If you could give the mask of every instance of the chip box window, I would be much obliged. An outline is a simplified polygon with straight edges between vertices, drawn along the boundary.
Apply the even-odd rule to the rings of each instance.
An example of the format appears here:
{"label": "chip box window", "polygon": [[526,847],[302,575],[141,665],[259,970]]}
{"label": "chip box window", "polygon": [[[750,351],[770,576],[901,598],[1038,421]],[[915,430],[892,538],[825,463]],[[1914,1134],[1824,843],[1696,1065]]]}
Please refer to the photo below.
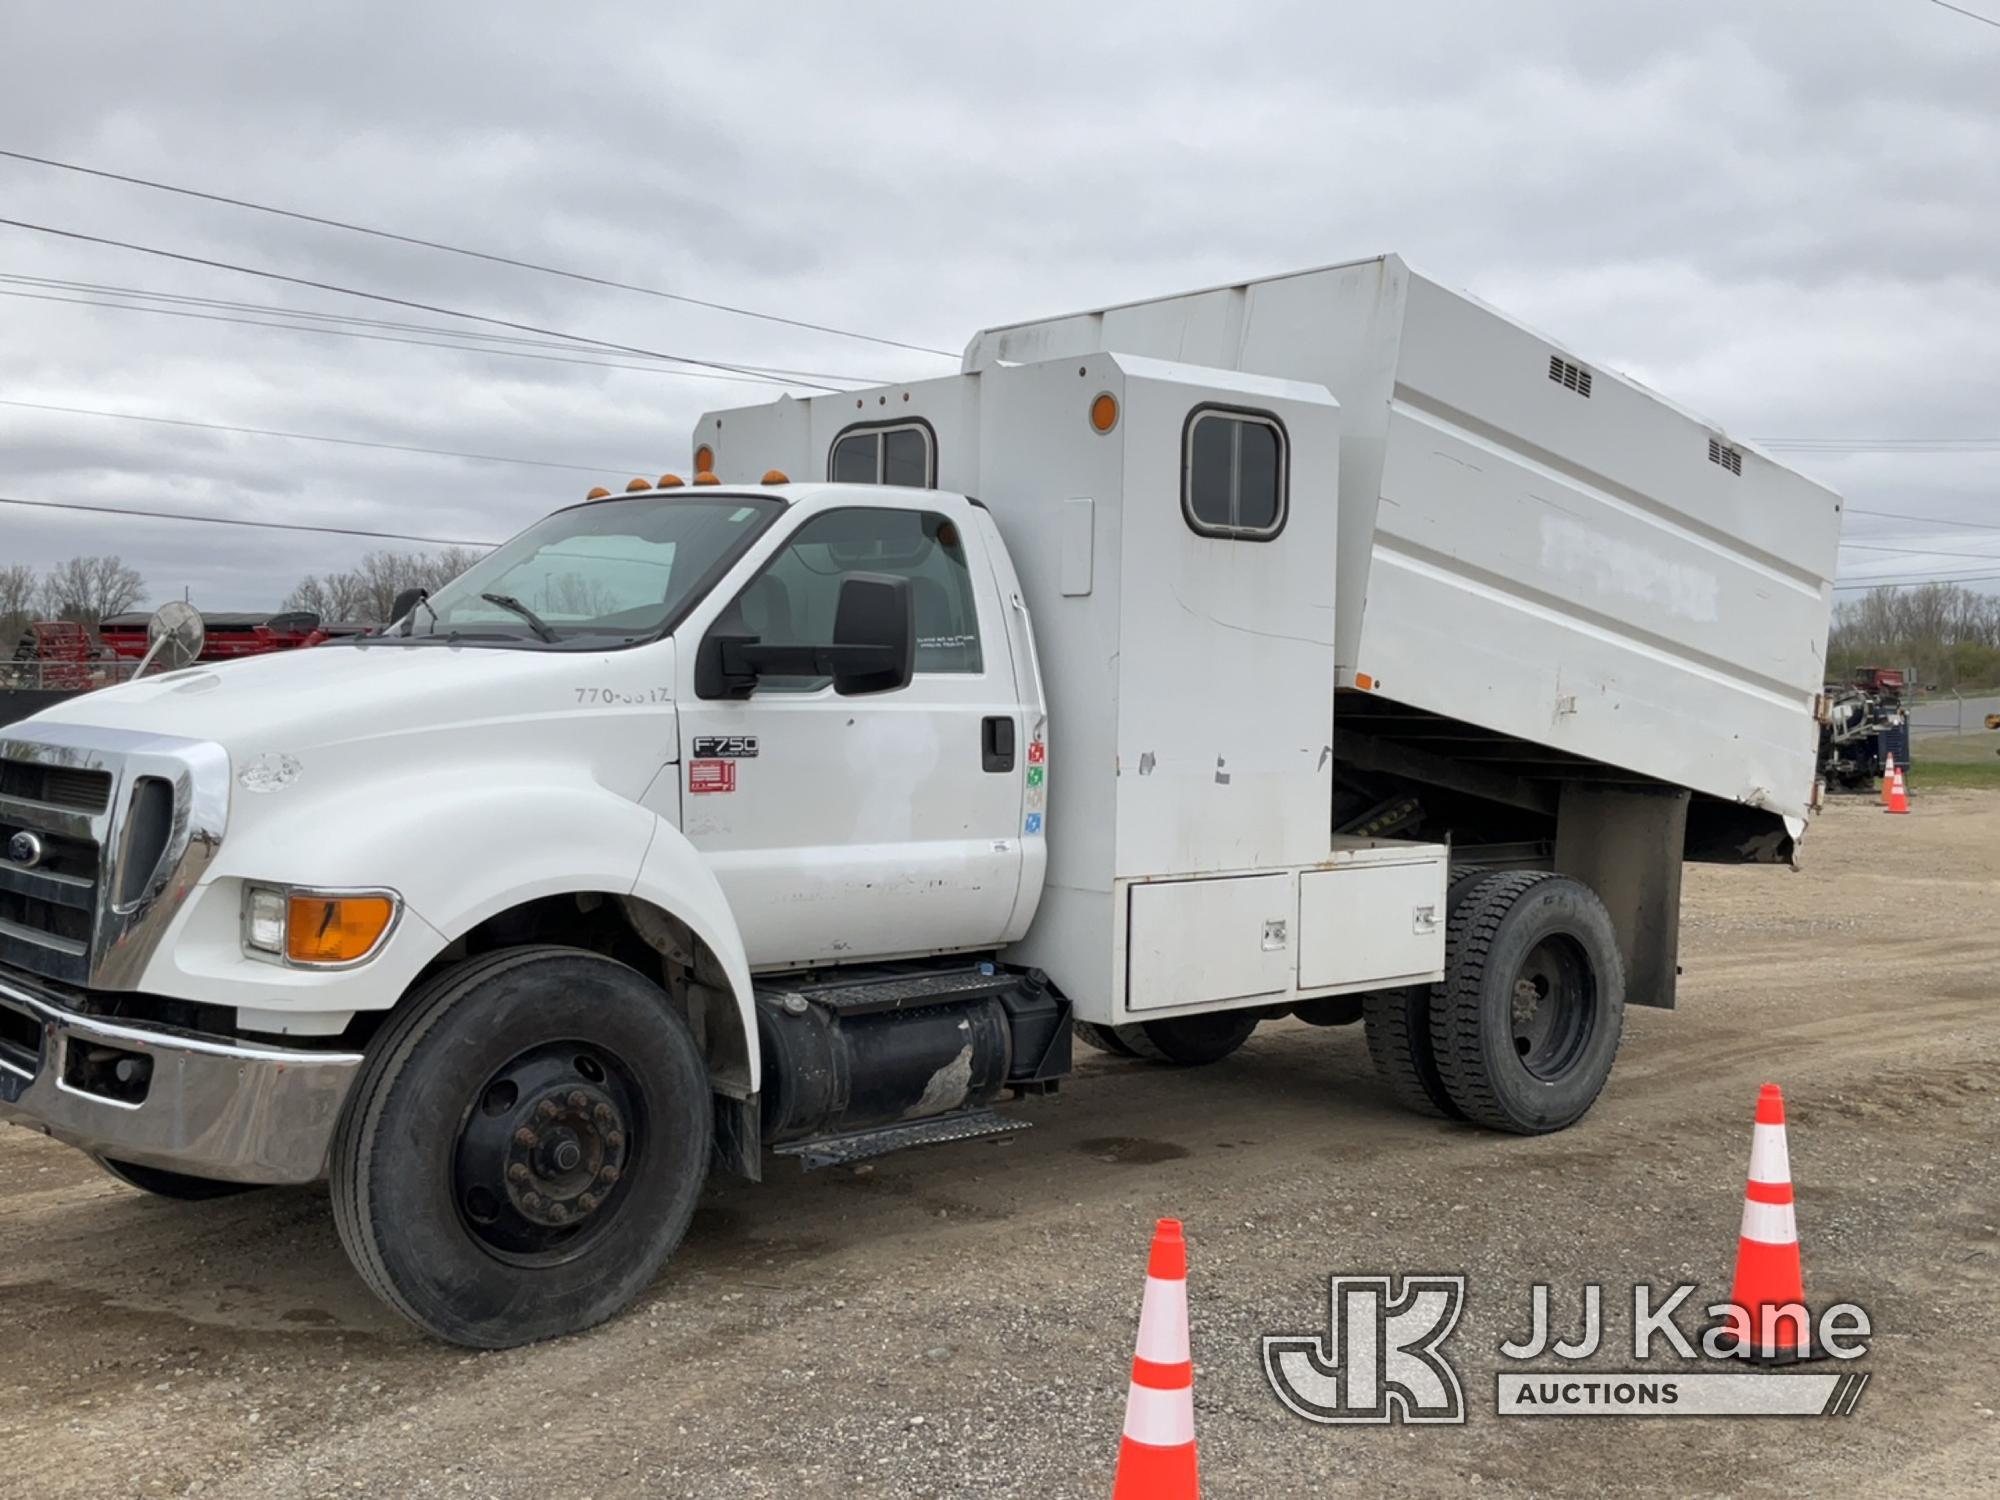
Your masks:
{"label": "chip box window", "polygon": [[1189,417],[1184,435],[1182,508],[1189,527],[1200,535],[1254,541],[1270,541],[1282,531],[1288,511],[1288,455],[1285,429],[1273,415],[1251,411],[1211,406],[1197,408]]}
{"label": "chip box window", "polygon": [[935,444],[930,427],[921,421],[851,426],[835,439],[829,454],[828,477],[833,482],[935,488]]}

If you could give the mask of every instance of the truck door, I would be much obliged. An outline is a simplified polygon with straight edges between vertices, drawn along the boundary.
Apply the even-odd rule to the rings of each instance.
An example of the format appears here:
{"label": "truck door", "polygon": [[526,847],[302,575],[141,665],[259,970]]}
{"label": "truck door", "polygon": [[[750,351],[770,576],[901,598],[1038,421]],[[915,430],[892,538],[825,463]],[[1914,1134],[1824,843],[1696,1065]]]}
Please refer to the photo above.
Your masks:
{"label": "truck door", "polygon": [[709,861],[731,903],[753,966],[769,967],[998,945],[1004,935],[1021,877],[1027,727],[1001,603],[963,500],[928,495],[929,507],[843,505],[812,514],[716,615],[709,632],[755,636],[767,644],[829,645],[841,580],[851,572],[898,574],[911,580],[918,640],[913,679],[904,689],[840,697],[825,678],[763,677],[747,699],[700,699],[692,682],[697,649],[680,652],[683,832]]}

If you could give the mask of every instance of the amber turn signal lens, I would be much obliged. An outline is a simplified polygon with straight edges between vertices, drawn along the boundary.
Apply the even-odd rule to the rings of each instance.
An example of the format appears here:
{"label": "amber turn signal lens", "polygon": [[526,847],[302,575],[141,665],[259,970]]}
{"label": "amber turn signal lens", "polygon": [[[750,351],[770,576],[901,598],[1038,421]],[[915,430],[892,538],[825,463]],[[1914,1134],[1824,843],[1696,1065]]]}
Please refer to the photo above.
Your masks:
{"label": "amber turn signal lens", "polygon": [[696,449],[694,456],[694,467],[697,475],[714,473],[714,454],[712,448],[707,445],[702,445]]}
{"label": "amber turn signal lens", "polygon": [[603,486],[597,486],[590,489],[586,496],[586,500],[595,500],[609,497],[611,492]]}
{"label": "amber turn signal lens", "polygon": [[719,477],[712,471],[698,472],[693,480],[696,485],[716,485],[721,483]]}
{"label": "amber turn signal lens", "polygon": [[290,898],[287,928],[287,957],[296,964],[336,964],[353,962],[366,957],[383,937],[395,913],[392,899],[379,895],[337,897],[294,894]]}
{"label": "amber turn signal lens", "polygon": [[683,487],[683,480],[679,475],[671,473],[661,475],[656,488],[665,489]]}
{"label": "amber turn signal lens", "polygon": [[762,483],[766,485],[775,485],[790,483],[787,475],[781,471],[772,468],[763,475]]}
{"label": "amber turn signal lens", "polygon": [[636,477],[627,482],[626,489],[628,493],[644,492],[653,488],[652,482],[646,478]]}
{"label": "amber turn signal lens", "polygon": [[1116,425],[1119,412],[1118,401],[1107,391],[1095,397],[1090,408],[1090,418],[1093,429],[1101,434],[1108,434]]}

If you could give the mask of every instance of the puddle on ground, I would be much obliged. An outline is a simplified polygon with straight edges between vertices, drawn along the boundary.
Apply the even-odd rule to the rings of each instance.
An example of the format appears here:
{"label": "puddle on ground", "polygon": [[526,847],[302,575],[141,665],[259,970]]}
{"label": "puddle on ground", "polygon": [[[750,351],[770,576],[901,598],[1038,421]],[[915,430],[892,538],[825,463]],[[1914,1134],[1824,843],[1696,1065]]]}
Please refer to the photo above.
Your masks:
{"label": "puddle on ground", "polygon": [[1097,1157],[1104,1161],[1131,1164],[1152,1164],[1184,1158],[1191,1154],[1187,1148],[1171,1143],[1131,1137],[1108,1137],[1080,1141],[1074,1148],[1078,1153]]}

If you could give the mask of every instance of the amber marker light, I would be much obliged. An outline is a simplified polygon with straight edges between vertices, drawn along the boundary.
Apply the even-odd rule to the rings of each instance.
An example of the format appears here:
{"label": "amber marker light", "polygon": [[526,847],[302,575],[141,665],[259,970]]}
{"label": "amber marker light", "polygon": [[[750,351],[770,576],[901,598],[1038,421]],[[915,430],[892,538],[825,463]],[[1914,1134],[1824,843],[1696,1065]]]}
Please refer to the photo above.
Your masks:
{"label": "amber marker light", "polygon": [[1111,393],[1105,392],[1097,395],[1091,403],[1090,419],[1093,429],[1100,434],[1107,434],[1115,428],[1119,414],[1119,403]]}
{"label": "amber marker light", "polygon": [[387,932],[395,914],[395,903],[390,896],[374,893],[358,895],[323,895],[295,892],[289,898],[285,956],[294,964],[333,965],[358,962],[371,954]]}

